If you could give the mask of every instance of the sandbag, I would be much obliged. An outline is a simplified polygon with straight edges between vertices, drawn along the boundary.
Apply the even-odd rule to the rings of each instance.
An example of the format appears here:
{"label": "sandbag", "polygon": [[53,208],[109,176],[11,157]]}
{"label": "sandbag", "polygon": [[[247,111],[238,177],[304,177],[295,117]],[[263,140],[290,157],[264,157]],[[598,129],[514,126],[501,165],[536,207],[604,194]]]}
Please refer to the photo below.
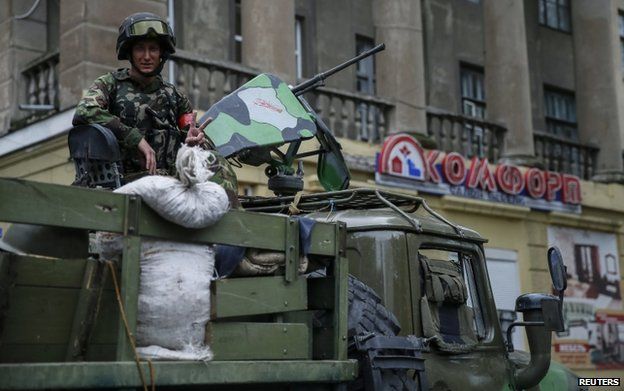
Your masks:
{"label": "sandbag", "polygon": [[138,347],[147,347],[151,349],[139,349],[139,354],[144,350],[148,358],[169,359],[173,358],[203,360],[213,358],[209,347],[204,345],[206,323],[210,320],[210,285],[214,269],[214,252],[211,246],[197,245],[163,241],[144,240],[142,244],[136,342]]}
{"label": "sandbag", "polygon": [[[142,358],[151,359],[208,360],[212,358],[212,351],[204,343],[206,325],[210,316],[210,283],[213,276],[215,260],[213,246],[143,239],[140,256],[140,278],[136,337],[137,351]],[[214,157],[211,153],[200,148],[182,146],[175,161],[179,179],[160,176],[148,176],[119,188],[114,192],[138,195],[163,218],[187,228],[203,228],[215,223],[227,212],[229,205],[227,195],[221,186],[208,181],[212,175],[209,166]],[[123,241],[120,235],[99,231],[95,236],[101,259],[115,259],[121,254]]]}
{"label": "sandbag", "polygon": [[226,213],[229,207],[229,201],[225,190],[219,185],[208,180],[214,175],[209,167],[215,156],[210,152],[197,147],[182,146],[178,152],[176,159],[177,178],[156,175],[146,176],[123,186],[115,190],[116,193],[140,195],[145,202],[162,217],[167,220],[187,228],[202,228],[212,225]]}
{"label": "sandbag", "polygon": [[[285,256],[284,252],[270,251],[255,249],[247,249],[244,256],[232,274],[234,276],[245,276],[268,275],[275,273],[279,267],[285,267]],[[299,274],[305,273],[308,267],[308,260],[306,256],[300,256],[299,268],[298,269]]]}

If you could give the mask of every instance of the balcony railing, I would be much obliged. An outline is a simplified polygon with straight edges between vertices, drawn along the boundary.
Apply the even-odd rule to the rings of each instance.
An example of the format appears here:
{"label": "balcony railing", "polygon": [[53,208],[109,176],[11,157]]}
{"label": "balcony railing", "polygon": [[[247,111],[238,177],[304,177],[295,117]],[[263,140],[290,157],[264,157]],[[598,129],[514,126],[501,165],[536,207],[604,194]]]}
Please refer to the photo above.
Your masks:
{"label": "balcony railing", "polygon": [[564,138],[541,132],[535,131],[534,135],[535,153],[537,158],[544,166],[544,168],[552,171],[568,173],[579,177],[583,179],[590,180],[594,174],[596,157],[600,149],[597,146],[584,144]]}
{"label": "balcony railing", "polygon": [[483,158],[488,158],[493,163],[497,161],[501,156],[506,128],[499,125],[483,121],[478,119],[450,113],[435,109],[429,108],[427,111],[427,133],[436,143],[437,149],[447,152],[458,152],[469,158],[475,156]]}
{"label": "balcony railing", "polygon": [[[306,94],[306,99],[336,136],[373,143],[378,143],[385,137],[386,129],[386,119],[393,105],[387,101],[376,97],[329,88],[323,87]],[[260,73],[259,71],[236,63],[224,61],[217,61],[195,55],[185,51],[177,51],[172,57],[172,61],[176,64],[174,78],[176,85],[188,95],[194,107],[206,110],[217,101]]]}
{"label": "balcony railing", "polygon": [[17,85],[19,93],[15,97],[16,101],[11,116],[11,128],[15,129],[45,117],[58,110],[59,104],[58,99],[59,95],[58,74],[59,53],[55,52],[44,56],[28,64],[21,73],[21,78]]}
{"label": "balcony railing", "polygon": [[213,60],[184,51],[179,50],[172,56],[172,60],[175,64],[174,77],[175,83],[182,91],[186,93],[195,108],[206,110],[219,100],[255,76],[259,74],[257,70],[243,66],[237,63]]}
{"label": "balcony railing", "polygon": [[333,132],[335,136],[360,141],[365,141],[371,144],[377,144],[382,142],[386,135],[387,129],[387,119],[394,105],[388,101],[378,97],[325,87],[321,87],[305,95],[307,99],[318,114]]}

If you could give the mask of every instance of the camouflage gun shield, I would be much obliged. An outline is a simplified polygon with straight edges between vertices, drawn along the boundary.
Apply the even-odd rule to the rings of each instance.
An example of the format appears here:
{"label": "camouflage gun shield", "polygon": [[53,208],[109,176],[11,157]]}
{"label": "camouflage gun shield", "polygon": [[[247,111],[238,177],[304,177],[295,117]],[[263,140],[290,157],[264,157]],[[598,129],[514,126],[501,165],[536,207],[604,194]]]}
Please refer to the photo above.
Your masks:
{"label": "camouflage gun shield", "polygon": [[311,139],[316,133],[316,126],[311,116],[305,109],[286,84],[276,76],[269,74],[261,74],[245,84],[213,105],[201,119],[200,123],[210,116],[213,120],[205,129],[205,133],[214,144],[220,154],[225,157],[229,157],[243,150],[261,147],[276,147],[293,141]]}

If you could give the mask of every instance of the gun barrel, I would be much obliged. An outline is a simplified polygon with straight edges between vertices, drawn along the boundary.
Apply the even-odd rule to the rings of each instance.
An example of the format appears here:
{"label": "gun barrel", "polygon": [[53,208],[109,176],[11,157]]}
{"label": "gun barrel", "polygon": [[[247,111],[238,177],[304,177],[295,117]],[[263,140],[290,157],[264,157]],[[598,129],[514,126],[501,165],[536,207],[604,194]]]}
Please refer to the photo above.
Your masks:
{"label": "gun barrel", "polygon": [[291,88],[292,92],[296,95],[299,95],[307,90],[307,89],[316,84],[323,81],[326,78],[357,62],[376,53],[385,49],[385,45],[386,44],[382,43],[364,52],[353,58],[326,71],[316,75],[312,78]]}

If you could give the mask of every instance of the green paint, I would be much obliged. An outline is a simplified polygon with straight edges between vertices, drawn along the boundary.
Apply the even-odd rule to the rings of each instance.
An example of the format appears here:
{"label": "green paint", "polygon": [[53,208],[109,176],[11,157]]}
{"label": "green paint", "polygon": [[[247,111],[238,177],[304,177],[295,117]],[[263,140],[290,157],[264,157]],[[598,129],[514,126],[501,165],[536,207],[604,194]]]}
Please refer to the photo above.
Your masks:
{"label": "green paint", "polygon": [[281,82],[276,90],[277,97],[282,103],[290,114],[297,118],[302,118],[307,120],[312,121],[312,117],[305,109],[294,94],[293,94],[288,86],[283,82]]}
{"label": "green paint", "polygon": [[253,144],[269,146],[274,145],[283,144],[284,140],[280,130],[269,124],[252,121],[249,126],[236,121],[231,115],[221,112],[206,129],[207,135],[214,143],[217,148],[229,143],[233,135],[237,133],[243,135],[247,140]]}
{"label": "green paint", "polygon": [[[189,385],[206,385],[276,383],[287,385],[309,382],[320,383],[331,383],[354,380],[357,369],[357,361],[336,361],[288,360],[286,361],[224,361],[202,362],[162,362],[156,361],[152,363],[156,377],[156,386]],[[135,362],[91,362],[42,364],[0,365],[0,389],[29,389],[84,388],[142,387],[135,364]],[[142,363],[144,373],[149,374],[148,363]]]}
{"label": "green paint", "polygon": [[260,74],[249,81],[242,86],[241,88],[250,88],[255,87],[268,88],[272,88],[272,86],[271,81],[267,75],[268,74]]}
{"label": "green paint", "polygon": [[307,279],[299,278],[291,283],[286,283],[282,276],[272,277],[259,277],[237,278],[218,280],[214,282],[214,295],[212,301],[212,319],[219,319],[236,316],[267,314],[301,310],[307,309]]}
{"label": "green paint", "polygon": [[228,322],[215,322],[208,325],[209,332],[207,338],[215,356],[215,360],[277,360],[308,359],[312,357],[308,342],[309,338],[308,326],[304,324],[290,323]]}

